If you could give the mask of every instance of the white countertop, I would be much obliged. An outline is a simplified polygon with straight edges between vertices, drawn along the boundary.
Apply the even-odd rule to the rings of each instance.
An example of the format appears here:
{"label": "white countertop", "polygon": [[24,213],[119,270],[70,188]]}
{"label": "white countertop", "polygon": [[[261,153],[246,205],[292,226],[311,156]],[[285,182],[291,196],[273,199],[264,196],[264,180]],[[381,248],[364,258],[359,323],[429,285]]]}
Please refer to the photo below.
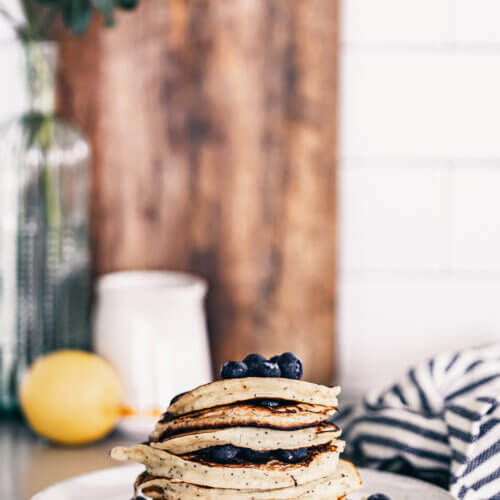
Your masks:
{"label": "white countertop", "polygon": [[120,444],[131,444],[137,440],[115,432],[109,437],[94,444],[80,447],[65,447],[55,446],[35,436],[25,425],[20,418],[8,418],[0,416],[0,497],[4,500],[30,500],[34,494],[56,482],[81,474],[96,470],[120,465],[110,459],[108,452],[111,447]]}

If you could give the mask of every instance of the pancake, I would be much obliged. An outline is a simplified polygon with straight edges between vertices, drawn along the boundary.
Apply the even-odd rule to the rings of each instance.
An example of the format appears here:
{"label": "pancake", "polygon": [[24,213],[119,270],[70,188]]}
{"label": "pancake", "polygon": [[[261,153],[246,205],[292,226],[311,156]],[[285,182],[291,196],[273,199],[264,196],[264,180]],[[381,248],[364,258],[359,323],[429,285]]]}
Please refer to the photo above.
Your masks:
{"label": "pancake", "polygon": [[142,489],[143,494],[159,500],[181,499],[186,500],[216,500],[220,498],[227,500],[286,500],[299,499],[332,500],[341,498],[361,488],[361,480],[355,467],[347,461],[340,460],[335,472],[323,478],[301,485],[278,489],[262,490],[249,489],[245,490],[202,487],[184,482],[174,482],[144,474],[139,476],[136,485]]}
{"label": "pancake", "polygon": [[181,458],[162,450],[155,449],[147,445],[137,445],[129,448],[119,447],[113,449],[111,453],[112,458],[122,461],[130,460],[144,464],[148,473],[154,476],[159,476],[167,480],[217,488],[265,490],[275,488],[282,488],[300,485],[328,476],[336,469],[339,457],[339,450],[335,445],[329,444],[310,450],[305,460],[299,463],[293,464],[272,460],[263,464],[232,464],[224,465],[203,460],[196,456],[188,455]]}
{"label": "pancake", "polygon": [[240,403],[232,405],[220,406],[190,413],[176,418],[167,414],[159,421],[150,437],[150,441],[161,441],[170,436],[181,433],[185,433],[190,431],[231,427],[264,427],[282,430],[298,429],[317,425],[328,420],[337,412],[335,407],[316,405],[305,403],[290,403],[274,408],[270,408],[251,403]]}
{"label": "pancake", "polygon": [[303,429],[293,430],[281,430],[252,427],[233,427],[218,429],[196,431],[176,436],[160,442],[149,442],[150,446],[168,451],[173,454],[180,455],[197,451],[214,446],[229,445],[257,450],[293,449],[318,446],[335,441],[336,446],[343,447],[343,443],[335,439],[340,436],[341,432],[334,424],[325,423]]}
{"label": "pancake", "polygon": [[177,416],[218,406],[256,399],[278,399],[334,407],[338,404],[337,397],[340,392],[339,386],[332,388],[303,381],[280,378],[268,378],[249,377],[244,378],[221,380],[201,386],[177,398],[168,408],[168,413],[172,415]]}

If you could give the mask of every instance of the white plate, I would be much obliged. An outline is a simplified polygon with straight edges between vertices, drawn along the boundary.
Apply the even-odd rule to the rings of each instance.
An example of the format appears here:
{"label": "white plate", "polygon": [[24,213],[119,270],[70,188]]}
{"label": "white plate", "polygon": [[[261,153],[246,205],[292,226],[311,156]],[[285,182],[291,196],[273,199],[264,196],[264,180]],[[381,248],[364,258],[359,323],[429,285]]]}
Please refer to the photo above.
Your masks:
{"label": "white plate", "polygon": [[[139,465],[118,467],[103,470],[77,477],[57,484],[35,495],[31,500],[129,500],[132,496],[132,486],[136,477],[144,468]],[[393,500],[447,500],[454,498],[449,493],[437,487],[424,482],[394,474],[364,469],[359,469],[364,483],[362,490],[349,496],[349,500],[359,500],[374,493],[384,493]]]}

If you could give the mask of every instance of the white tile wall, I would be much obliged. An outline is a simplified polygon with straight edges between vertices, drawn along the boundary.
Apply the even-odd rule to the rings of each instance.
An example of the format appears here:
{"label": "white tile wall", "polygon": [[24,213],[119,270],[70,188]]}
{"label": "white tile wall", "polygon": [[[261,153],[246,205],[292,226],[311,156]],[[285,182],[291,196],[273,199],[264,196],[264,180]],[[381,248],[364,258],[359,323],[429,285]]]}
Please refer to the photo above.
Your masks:
{"label": "white tile wall", "polygon": [[347,0],[342,3],[341,14],[341,40],[350,44],[383,44],[395,42],[403,44],[435,44],[447,41],[449,33],[449,23],[447,19],[451,0]]}
{"label": "white tile wall", "polygon": [[500,271],[500,158],[498,162],[485,166],[468,163],[453,171],[451,186],[451,210],[453,215],[451,223],[451,260],[453,269],[457,270],[493,272]]}
{"label": "white tile wall", "polygon": [[424,276],[408,279],[380,275],[355,280],[344,276],[340,281],[339,323],[341,356],[340,363],[344,390],[347,394],[358,393],[369,387],[387,384],[405,371],[409,364],[423,360],[437,352],[457,349],[487,343],[499,338],[498,333],[500,322],[500,279],[445,276]]}
{"label": "white tile wall", "polygon": [[500,2],[497,0],[456,0],[456,10],[455,14],[456,24],[456,40],[457,44],[480,44],[487,46],[494,44],[500,44]]}
{"label": "white tile wall", "polygon": [[404,51],[397,53],[383,51],[351,50],[347,47],[344,51],[341,62],[341,126],[340,137],[342,154],[346,156],[427,155],[440,156],[449,145],[446,117],[451,113],[449,95],[450,86],[449,77],[451,73],[449,58],[442,54],[416,53],[409,57]]}
{"label": "white tile wall", "polygon": [[440,350],[455,349],[487,341],[500,340],[500,2],[496,0],[438,0],[434,1],[386,0],[342,0],[342,30],[340,126],[340,233],[338,339],[340,346],[341,381],[350,396],[358,395],[375,383],[387,383],[408,366]]}
{"label": "white tile wall", "polygon": [[[11,18],[17,23],[21,23],[23,18],[23,12],[19,0],[5,0],[0,2],[0,6],[5,9]],[[15,33],[13,29],[12,24],[6,17],[5,15],[0,14],[0,42],[3,42],[7,40],[13,40],[15,37]]]}
{"label": "white tile wall", "polygon": [[[0,76],[0,106],[0,126],[13,117],[21,113],[26,109],[27,103],[27,98],[25,86],[25,81],[23,77],[23,52],[21,47],[13,41],[9,41],[4,43],[0,43]],[[4,79],[3,75],[7,76]]]}
{"label": "white tile wall", "polygon": [[[26,104],[26,98],[23,85],[25,84],[20,78],[21,59],[22,55],[19,44],[16,41],[16,37],[11,24],[0,14],[0,125],[24,109]],[[10,13],[15,19],[19,20],[23,17],[18,0],[9,0],[4,3],[0,2],[1,6],[8,7]]]}
{"label": "white tile wall", "polygon": [[447,228],[449,219],[448,186],[448,167],[440,165],[430,168],[418,164],[405,167],[400,165],[384,166],[383,162],[374,162],[370,167],[364,166],[359,167],[356,162],[345,161],[340,170],[340,239],[341,243],[340,264],[343,270],[405,270],[410,269],[415,271],[438,270],[442,268],[448,253]]}
{"label": "white tile wall", "polygon": [[341,59],[341,152],[347,156],[382,156],[387,155],[449,158],[469,156],[481,158],[500,156],[500,142],[497,137],[500,126],[500,96],[500,51],[487,53],[439,51],[386,51],[350,50],[347,46]]}
{"label": "white tile wall", "polygon": [[446,154],[453,157],[495,158],[500,157],[500,144],[498,132],[500,128],[500,50],[486,51],[468,51],[463,49],[454,54],[450,55],[453,67],[448,91],[450,97],[449,104],[453,111],[447,118],[446,127],[452,132],[449,137],[450,141],[447,145]]}

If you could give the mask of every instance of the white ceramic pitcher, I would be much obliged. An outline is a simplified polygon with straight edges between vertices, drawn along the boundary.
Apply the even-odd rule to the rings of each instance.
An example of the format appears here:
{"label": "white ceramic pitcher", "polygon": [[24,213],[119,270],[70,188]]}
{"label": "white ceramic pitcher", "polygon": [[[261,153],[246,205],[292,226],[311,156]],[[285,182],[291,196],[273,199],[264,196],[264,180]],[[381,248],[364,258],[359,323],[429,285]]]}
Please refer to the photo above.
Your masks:
{"label": "white ceramic pitcher", "polygon": [[120,427],[127,432],[149,434],[159,413],[165,411],[172,397],[179,393],[211,381],[212,377],[204,307],[203,303],[207,288],[206,282],[200,278],[190,274],[156,271],[131,271],[104,275],[97,281],[97,301],[94,320],[94,344],[96,352],[111,363],[117,372],[123,384],[125,411]]}

